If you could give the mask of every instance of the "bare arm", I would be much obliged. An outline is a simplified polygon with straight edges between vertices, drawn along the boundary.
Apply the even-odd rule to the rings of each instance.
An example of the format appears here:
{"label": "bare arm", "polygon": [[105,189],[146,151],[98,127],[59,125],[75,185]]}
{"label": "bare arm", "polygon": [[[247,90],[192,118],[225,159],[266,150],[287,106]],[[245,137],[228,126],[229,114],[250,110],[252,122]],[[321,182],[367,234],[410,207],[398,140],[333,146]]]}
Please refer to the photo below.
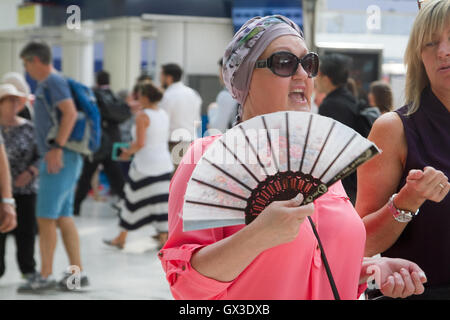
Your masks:
{"label": "bare arm", "polygon": [[11,176],[10,171],[9,164],[5,148],[3,144],[0,144],[0,189],[1,197],[4,198],[12,198],[11,181]]}
{"label": "bare arm", "polygon": [[382,153],[360,167],[357,172],[358,177],[357,198],[355,208],[363,220],[367,231],[366,249],[365,256],[372,256],[386,250],[396,241],[403,231],[407,224],[397,222],[387,208],[386,204],[390,196],[395,192],[401,178],[405,159],[407,146],[403,130],[403,126],[399,117],[393,113],[389,113],[380,117],[374,124],[368,139],[374,142],[382,151]]}
{"label": "bare arm", "polygon": [[128,149],[123,149],[120,158],[127,161],[130,157],[144,147],[146,142],[146,131],[150,124],[150,120],[148,116],[143,112],[139,112],[136,116],[135,123],[136,121],[136,140],[132,142]]}
{"label": "bare arm", "polygon": [[[371,256],[386,251],[395,243],[404,230],[407,224],[395,220],[387,206],[390,196],[396,192],[399,183],[403,172],[407,153],[407,145],[401,120],[396,113],[391,112],[382,116],[375,122],[368,139],[372,141],[381,149],[382,153],[358,169],[358,191],[356,205],[356,209],[365,224],[367,235],[365,256]],[[442,200],[449,188],[445,175],[441,172],[429,167],[409,171],[407,182],[400,190],[393,204],[398,208],[415,212],[427,199],[438,202]],[[442,191],[437,187],[440,183],[448,186]]]}
{"label": "bare arm", "polygon": [[[11,178],[9,164],[4,145],[0,143],[0,192],[2,198],[12,198],[11,182]],[[7,232],[13,230],[17,225],[16,215],[15,208],[9,204],[1,203],[0,206],[0,232]]]}
{"label": "bare arm", "polygon": [[[61,120],[58,132],[55,140],[60,146],[64,146],[69,138],[75,124],[77,117],[77,112],[76,108],[72,99],[66,99],[58,103],[58,108],[62,114]],[[58,173],[63,166],[62,155],[62,150],[59,148],[53,148],[45,154],[45,159],[47,162],[47,169],[49,173],[54,174]]]}
{"label": "bare arm", "polygon": [[72,99],[68,99],[61,101],[58,105],[58,109],[61,111],[62,115],[58,133],[56,138],[56,142],[62,146],[66,143],[69,138],[75,124],[77,117],[77,111],[74,103]]}

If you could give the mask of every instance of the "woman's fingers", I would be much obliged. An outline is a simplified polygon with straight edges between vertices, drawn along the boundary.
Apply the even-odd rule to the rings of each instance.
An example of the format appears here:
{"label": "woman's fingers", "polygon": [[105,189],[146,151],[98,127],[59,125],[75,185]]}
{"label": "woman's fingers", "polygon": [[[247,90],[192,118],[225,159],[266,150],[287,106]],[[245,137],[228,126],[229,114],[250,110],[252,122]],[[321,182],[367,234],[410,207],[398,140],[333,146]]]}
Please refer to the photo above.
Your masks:
{"label": "woman's fingers", "polygon": [[425,173],[421,170],[413,169],[409,171],[407,178],[407,180],[418,180],[422,178],[424,174]]}
{"label": "woman's fingers", "polygon": [[290,200],[286,201],[286,205],[289,207],[299,207],[302,203],[304,199],[304,197],[302,193],[298,193],[298,195]]}
{"label": "woman's fingers", "polygon": [[407,183],[423,198],[437,202],[440,202],[447,195],[450,190],[450,185],[448,182],[448,177],[441,171],[435,169],[431,167],[425,167],[423,171],[414,169],[409,171],[407,179]]}
{"label": "woman's fingers", "polygon": [[414,294],[416,290],[415,284],[414,283],[411,277],[409,272],[405,269],[403,267],[400,271],[400,274],[402,277],[404,285],[404,289],[402,294],[401,297],[404,298]]}
{"label": "woman's fingers", "polygon": [[450,191],[450,183],[446,180],[439,180],[433,190],[434,197],[433,201],[438,202],[442,201]]}
{"label": "woman's fingers", "polygon": [[387,281],[383,286],[380,291],[384,294],[382,295],[388,296],[393,298],[397,298],[402,297],[403,292],[405,287],[402,276],[398,273],[396,271],[393,275],[388,277]]}
{"label": "woman's fingers", "polygon": [[[412,280],[415,286],[415,290],[414,294],[418,295],[423,294],[423,293],[425,289],[423,285],[423,281],[422,281],[421,277],[418,272],[412,272],[411,275]],[[426,282],[426,277],[425,280]]]}
{"label": "woman's fingers", "polygon": [[395,281],[393,276],[389,276],[387,279],[386,283],[382,285],[382,286],[380,289],[384,296],[394,297],[393,296],[392,294],[395,287]]}
{"label": "woman's fingers", "polygon": [[402,296],[405,286],[402,276],[397,272],[395,272],[394,275],[395,286],[393,292],[394,297],[402,297]]}

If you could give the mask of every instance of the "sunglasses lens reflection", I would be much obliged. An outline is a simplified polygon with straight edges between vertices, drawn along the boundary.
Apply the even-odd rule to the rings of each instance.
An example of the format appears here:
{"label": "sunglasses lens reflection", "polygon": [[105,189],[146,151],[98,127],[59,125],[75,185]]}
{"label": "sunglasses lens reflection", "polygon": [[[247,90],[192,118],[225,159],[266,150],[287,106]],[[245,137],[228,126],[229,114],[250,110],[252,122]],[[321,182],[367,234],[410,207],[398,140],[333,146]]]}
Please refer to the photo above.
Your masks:
{"label": "sunglasses lens reflection", "polygon": [[[284,77],[288,77],[294,75],[297,70],[298,66],[298,61],[297,57],[293,54],[286,52],[281,52],[273,55],[272,60],[271,68],[273,72],[277,75]],[[301,59],[300,58],[300,63],[303,69],[304,69],[310,78],[316,76],[318,67],[318,59],[317,55],[313,53],[309,53]]]}
{"label": "sunglasses lens reflection", "polygon": [[304,57],[304,58],[302,61],[302,66],[307,73],[309,77],[314,77],[317,75],[318,69],[318,57],[314,54],[311,53]]}
{"label": "sunglasses lens reflection", "polygon": [[274,73],[280,76],[286,76],[284,77],[290,76],[294,73],[297,67],[297,62],[296,58],[293,54],[285,53],[278,53],[274,55],[272,62],[272,66]]}

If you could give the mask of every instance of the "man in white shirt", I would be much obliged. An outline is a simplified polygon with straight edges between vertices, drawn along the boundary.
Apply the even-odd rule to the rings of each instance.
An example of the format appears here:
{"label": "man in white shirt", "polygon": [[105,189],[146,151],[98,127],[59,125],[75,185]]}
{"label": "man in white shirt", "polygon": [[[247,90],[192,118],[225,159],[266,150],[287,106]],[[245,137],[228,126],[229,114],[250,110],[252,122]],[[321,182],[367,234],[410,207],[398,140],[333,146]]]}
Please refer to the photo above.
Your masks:
{"label": "man in white shirt", "polygon": [[[221,133],[225,133],[226,130],[229,129],[236,119],[238,102],[233,99],[231,95],[225,87],[217,94],[216,102],[210,105],[208,109],[208,117],[209,121],[208,130],[211,130],[213,135],[217,133],[213,129],[219,130]],[[222,71],[222,59],[220,59],[218,65],[219,63],[219,79],[222,86],[224,86]]]}
{"label": "man in white shirt", "polygon": [[165,90],[163,98],[159,105],[163,109],[169,114],[170,122],[170,135],[169,148],[172,156],[172,160],[176,168],[190,144],[197,136],[196,130],[201,124],[201,116],[200,118],[202,100],[199,94],[191,88],[185,85],[180,81],[183,72],[180,66],[171,63],[163,65],[160,77],[160,81],[161,85]]}

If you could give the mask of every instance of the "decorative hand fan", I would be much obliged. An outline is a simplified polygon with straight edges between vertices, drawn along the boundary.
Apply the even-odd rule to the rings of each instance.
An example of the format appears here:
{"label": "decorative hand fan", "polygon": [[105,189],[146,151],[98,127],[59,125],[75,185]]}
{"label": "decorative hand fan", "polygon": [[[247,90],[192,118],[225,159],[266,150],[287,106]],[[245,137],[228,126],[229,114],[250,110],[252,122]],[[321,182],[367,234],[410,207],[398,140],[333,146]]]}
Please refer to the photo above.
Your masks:
{"label": "decorative hand fan", "polygon": [[183,210],[183,226],[185,231],[228,226],[249,223],[272,202],[291,199],[301,192],[304,197],[304,204],[310,203],[326,192],[331,185],[355,171],[357,167],[379,153],[378,148],[370,141],[364,138],[352,129],[330,118],[310,113],[290,111],[269,114],[255,117],[232,128],[214,142],[203,155],[193,172],[187,188]]}
{"label": "decorative hand fan", "polygon": [[[185,231],[220,227],[251,223],[271,202],[292,199],[301,192],[304,197],[303,204],[310,203],[325,193],[331,185],[355,171],[357,167],[379,153],[378,147],[352,129],[330,118],[304,112],[295,112],[291,111],[274,113],[255,117],[236,126],[214,142],[203,155],[194,169],[186,191],[183,212],[183,227]],[[312,219],[308,217],[319,246],[324,264],[335,299],[340,298],[330,270],[322,244]]]}

